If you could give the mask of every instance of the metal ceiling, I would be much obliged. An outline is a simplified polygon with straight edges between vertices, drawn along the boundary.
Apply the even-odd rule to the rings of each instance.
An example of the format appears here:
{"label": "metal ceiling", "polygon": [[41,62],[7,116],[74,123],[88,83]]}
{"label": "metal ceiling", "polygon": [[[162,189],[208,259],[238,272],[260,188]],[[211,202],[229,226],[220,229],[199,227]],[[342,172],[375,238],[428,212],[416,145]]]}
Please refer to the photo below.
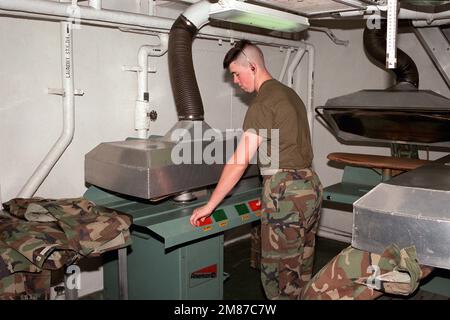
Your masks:
{"label": "metal ceiling", "polygon": [[355,1],[351,0],[347,1],[343,0],[342,1],[324,0],[251,0],[250,2],[263,5],[281,9],[297,13],[301,15],[308,16],[337,12],[347,11],[364,8],[367,6],[359,1]]}

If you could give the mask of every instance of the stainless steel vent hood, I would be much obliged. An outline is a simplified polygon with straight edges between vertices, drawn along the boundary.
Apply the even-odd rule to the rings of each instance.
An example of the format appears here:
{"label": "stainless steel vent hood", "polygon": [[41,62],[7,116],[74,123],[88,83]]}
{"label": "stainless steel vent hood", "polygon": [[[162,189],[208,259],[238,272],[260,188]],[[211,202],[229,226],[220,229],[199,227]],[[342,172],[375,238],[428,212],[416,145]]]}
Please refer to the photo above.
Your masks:
{"label": "stainless steel vent hood", "polygon": [[[450,146],[450,100],[430,90],[418,90],[419,82],[419,73],[414,62],[403,50],[397,49],[398,63],[396,68],[392,70],[396,77],[396,84],[392,87],[385,90],[365,90],[334,98],[328,100],[324,106],[316,108],[317,113],[322,117],[336,136],[347,142],[370,142],[423,144],[435,146]],[[366,27],[363,38],[365,50],[376,62],[384,67],[386,47],[386,22],[381,22],[382,29],[370,29]]]}
{"label": "stainless steel vent hood", "polygon": [[336,136],[347,142],[359,142],[408,143],[437,146],[450,146],[450,100],[430,90],[363,90],[358,92],[328,100],[325,106],[316,108],[316,110],[325,121]]}
{"label": "stainless steel vent hood", "polygon": [[[189,139],[197,135],[202,136],[205,131],[211,128],[201,121],[180,121],[163,137],[156,137],[149,139],[141,139],[102,143],[91,151],[85,157],[85,180],[89,183],[118,193],[146,199],[151,199],[195,189],[217,183],[224,164],[227,160],[227,155],[225,151],[236,146],[239,138],[238,134],[227,139],[217,133],[214,140],[201,140]],[[210,150],[218,164],[206,163],[204,158],[196,159],[193,150],[201,150],[202,156],[204,150]],[[185,134],[180,143],[171,139],[172,133],[181,129]],[[258,174],[257,166],[251,165],[244,176],[254,176]],[[183,154],[185,150],[190,150],[190,154]],[[188,160],[183,163],[178,163],[182,160]]]}

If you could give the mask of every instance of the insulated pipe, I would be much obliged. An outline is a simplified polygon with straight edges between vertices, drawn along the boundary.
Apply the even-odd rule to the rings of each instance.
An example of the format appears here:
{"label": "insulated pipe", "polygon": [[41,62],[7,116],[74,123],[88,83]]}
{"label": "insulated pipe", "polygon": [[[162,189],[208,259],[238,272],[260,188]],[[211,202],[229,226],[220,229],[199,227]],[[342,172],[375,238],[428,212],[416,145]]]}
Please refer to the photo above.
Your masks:
{"label": "insulated pipe", "polygon": [[411,10],[410,9],[400,8],[398,15],[399,19],[418,20],[426,20],[431,22],[431,21],[450,18],[450,11],[446,11],[435,13],[429,13]]}
{"label": "insulated pipe", "polygon": [[[90,7],[82,6],[78,6],[79,10],[79,15],[80,21],[92,22],[94,24],[99,22],[114,23],[124,26],[128,26],[151,27],[157,29],[162,29],[169,30],[173,22],[172,19],[152,17],[140,14],[133,14],[110,10],[98,10]],[[32,13],[37,13],[66,19],[67,18],[74,18],[71,14],[73,9],[72,4],[61,3],[41,0],[16,0],[12,1],[8,0],[0,0],[0,9],[4,10],[25,12]]]}
{"label": "insulated pipe", "polygon": [[450,19],[442,19],[438,20],[431,21],[423,20],[416,20],[412,21],[412,24],[413,26],[418,28],[423,27],[432,27],[444,25],[449,25],[450,23]]}
{"label": "insulated pipe", "polygon": [[74,131],[74,93],[73,70],[73,60],[72,43],[73,39],[72,30],[72,23],[68,22],[61,22],[61,58],[62,65],[63,101],[63,126],[62,133],[57,141],[18,194],[18,198],[28,198],[32,197],[73,139]]}
{"label": "insulated pipe", "polygon": [[0,212],[3,208],[2,199],[1,186],[1,182],[0,184]]}
{"label": "insulated pipe", "polygon": [[[450,11],[444,11],[436,13],[430,13],[419,11],[409,10],[411,9],[400,8],[397,15],[398,19],[402,19],[418,21],[427,21],[431,22],[437,20],[446,19],[450,19]],[[384,19],[382,12],[386,12],[386,9],[381,6],[368,6],[366,10],[359,10],[340,12],[336,14],[344,18],[355,17],[367,19]],[[317,20],[323,20],[327,18],[320,18]]]}
{"label": "insulated pipe", "polygon": [[308,87],[307,94],[308,94],[306,107],[307,107],[309,125],[310,127],[310,133],[311,141],[313,144],[314,136],[314,108],[313,104],[314,94],[314,80],[315,58],[315,51],[314,46],[310,44],[306,44],[306,50],[308,53]]}
{"label": "insulated pipe", "polygon": [[285,75],[287,67],[292,50],[292,48],[288,48],[286,51],[286,54],[284,62],[278,78],[278,81],[282,82],[283,79]]}
{"label": "insulated pipe", "polygon": [[[386,21],[382,20],[381,23],[381,28],[379,29],[374,28],[370,30],[367,26],[364,30],[363,37],[364,47],[367,51],[367,53],[379,63],[385,66],[386,52]],[[413,60],[402,50],[397,48],[397,67],[391,70],[396,74],[397,83],[407,82],[418,88],[419,84],[419,76],[417,68]]]}
{"label": "insulated pipe", "polygon": [[102,8],[102,0],[89,0],[89,6],[97,10],[101,10]]}
{"label": "insulated pipe", "polygon": [[160,41],[160,45],[147,45],[141,46],[138,52],[138,64],[139,68],[138,75],[138,100],[143,101],[148,101],[148,56],[158,57],[163,55],[167,52],[168,48],[168,34],[157,34]]}
{"label": "insulated pipe", "polygon": [[[109,10],[97,10],[93,8],[85,7],[79,7],[79,22],[97,26],[122,27],[132,27],[163,32],[170,30],[175,20],[165,18],[151,17],[139,14],[127,13]],[[72,18],[71,13],[72,5],[68,4],[39,0],[18,0],[14,1],[4,0],[0,0],[0,13],[5,13],[9,15],[23,17],[35,17],[59,21],[64,21],[68,18]],[[200,33],[196,37],[211,39],[222,39],[233,41],[236,39],[247,39],[255,43],[260,43],[273,46],[294,47],[304,47],[306,44],[291,40],[282,39],[274,37],[217,28],[213,27],[205,26]],[[204,12],[207,5],[207,1],[202,4],[197,3],[189,8],[185,13],[191,19],[196,21],[200,26],[204,25],[207,21],[206,17],[200,19],[191,13],[195,5],[204,7],[200,11]]]}
{"label": "insulated pipe", "polygon": [[148,0],[148,13],[150,16],[154,16],[156,13],[155,1],[153,0]]}
{"label": "insulated pipe", "polygon": [[[307,115],[310,132],[311,142],[313,142],[314,124],[314,116],[313,99],[314,79],[313,74],[314,76],[314,58],[315,54],[314,47],[309,44],[305,44],[305,51],[301,55],[300,59],[297,63],[296,67],[292,67],[294,71],[299,64],[304,55],[306,51],[308,54],[308,58],[307,81],[307,95],[305,108],[306,108]],[[295,83],[295,90],[298,94],[300,91],[300,81],[301,75],[298,71]]]}
{"label": "insulated pipe", "polygon": [[150,112],[148,86],[148,56],[162,56],[168,51],[168,34],[159,34],[158,36],[160,41],[160,45],[147,45],[141,46],[138,52],[138,64],[139,68],[138,75],[138,93],[136,102],[135,117],[135,128],[137,131],[137,137],[143,139],[147,138],[149,127],[149,123],[148,112]]}
{"label": "insulated pipe", "polygon": [[209,19],[209,13],[212,2],[218,2],[216,1],[202,0],[190,6],[185,10],[182,14],[185,18],[197,28],[197,30],[201,29],[204,25],[208,23]]}

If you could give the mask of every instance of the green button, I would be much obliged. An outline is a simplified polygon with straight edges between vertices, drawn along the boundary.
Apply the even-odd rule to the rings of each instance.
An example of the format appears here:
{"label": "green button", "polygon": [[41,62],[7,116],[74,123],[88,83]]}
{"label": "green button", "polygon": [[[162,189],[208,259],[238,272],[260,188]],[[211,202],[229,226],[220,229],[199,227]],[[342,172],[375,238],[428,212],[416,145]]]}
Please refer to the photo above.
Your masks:
{"label": "green button", "polygon": [[235,207],[239,215],[249,214],[248,213],[250,212],[246,204],[237,204],[239,205],[235,205]]}
{"label": "green button", "polygon": [[217,222],[221,221],[226,220],[228,219],[224,210],[222,209],[218,209],[220,210],[217,210],[212,214],[214,218],[215,221]]}

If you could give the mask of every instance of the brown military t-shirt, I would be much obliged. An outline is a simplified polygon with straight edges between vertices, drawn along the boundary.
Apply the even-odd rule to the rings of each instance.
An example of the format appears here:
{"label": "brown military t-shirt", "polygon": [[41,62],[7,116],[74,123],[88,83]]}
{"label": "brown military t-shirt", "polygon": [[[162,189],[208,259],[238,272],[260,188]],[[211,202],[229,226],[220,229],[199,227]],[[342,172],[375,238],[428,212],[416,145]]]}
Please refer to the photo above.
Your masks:
{"label": "brown military t-shirt", "polygon": [[[243,127],[244,131],[253,130],[264,139],[260,147],[258,161],[261,169],[270,167],[269,160],[272,155],[272,151],[279,147],[279,168],[286,169],[303,169],[311,166],[313,155],[311,143],[309,125],[307,119],[306,109],[301,99],[296,92],[273,78],[264,82],[261,86],[257,95],[250,106],[245,116]],[[276,131],[270,131],[278,128],[279,146],[276,145]]]}

